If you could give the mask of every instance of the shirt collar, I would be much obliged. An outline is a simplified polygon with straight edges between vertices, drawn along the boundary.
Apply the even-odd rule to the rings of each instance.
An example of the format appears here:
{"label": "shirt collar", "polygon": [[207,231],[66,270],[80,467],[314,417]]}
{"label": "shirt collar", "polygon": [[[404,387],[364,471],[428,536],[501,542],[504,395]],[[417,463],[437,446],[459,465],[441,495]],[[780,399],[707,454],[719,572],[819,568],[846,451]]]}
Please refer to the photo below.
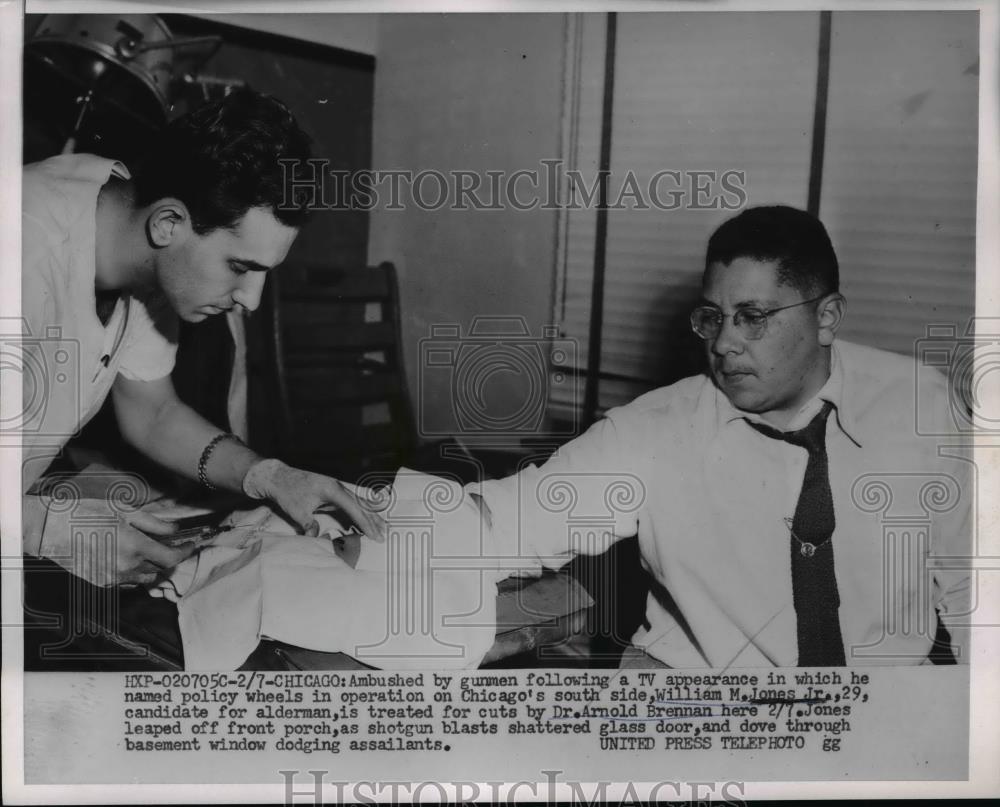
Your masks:
{"label": "shirt collar", "polygon": [[120,161],[91,154],[82,153],[53,156],[40,164],[49,172],[63,179],[78,180],[97,182],[103,185],[113,176],[125,180],[131,179],[130,173],[124,163]]}
{"label": "shirt collar", "polygon": [[[820,410],[823,400],[833,404],[838,427],[858,448],[862,445],[857,437],[860,432],[851,411],[843,362],[838,346],[834,342],[831,352],[831,372],[826,382],[813,398],[805,404],[791,422],[795,428],[802,426]],[[716,391],[720,426],[739,420],[748,420],[754,422],[763,422],[759,415],[741,410],[734,406],[723,392],[716,387]]]}

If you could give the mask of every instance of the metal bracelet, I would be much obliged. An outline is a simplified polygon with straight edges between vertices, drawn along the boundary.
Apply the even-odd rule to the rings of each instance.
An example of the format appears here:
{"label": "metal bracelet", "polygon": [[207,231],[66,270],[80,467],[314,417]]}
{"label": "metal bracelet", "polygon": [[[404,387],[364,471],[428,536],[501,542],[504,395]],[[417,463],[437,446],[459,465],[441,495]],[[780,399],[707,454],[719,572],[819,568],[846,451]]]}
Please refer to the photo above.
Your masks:
{"label": "metal bracelet", "polygon": [[233,439],[242,445],[243,441],[233,433],[220,433],[213,438],[205,447],[198,462],[197,475],[198,481],[204,486],[210,490],[215,490],[216,486],[207,478],[206,467],[213,451],[220,442],[226,439]]}

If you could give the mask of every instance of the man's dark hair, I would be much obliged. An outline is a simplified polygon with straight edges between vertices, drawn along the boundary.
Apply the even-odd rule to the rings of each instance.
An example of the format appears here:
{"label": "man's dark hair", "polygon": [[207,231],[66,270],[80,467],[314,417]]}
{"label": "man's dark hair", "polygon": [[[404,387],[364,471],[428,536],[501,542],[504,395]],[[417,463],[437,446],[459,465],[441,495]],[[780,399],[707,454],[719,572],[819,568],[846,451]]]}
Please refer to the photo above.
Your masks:
{"label": "man's dark hair", "polygon": [[794,287],[809,297],[839,291],[839,266],[833,247],[825,228],[818,218],[804,211],[787,206],[761,206],[747,209],[722,224],[710,238],[707,249],[705,267],[717,262],[727,266],[736,258],[747,258],[759,261],[777,263],[777,279],[780,284]]}
{"label": "man's dark hair", "polygon": [[[173,121],[158,135],[146,158],[134,173],[137,206],[142,207],[167,197],[177,198],[188,207],[194,232],[202,234],[221,227],[231,227],[251,208],[268,207],[278,220],[287,226],[300,227],[308,214],[303,196],[286,198],[286,175],[295,176],[306,167],[305,162],[311,157],[310,140],[285,105],[276,99],[246,88],[232,90],[222,101],[204,105]],[[285,168],[279,160],[296,161]]]}

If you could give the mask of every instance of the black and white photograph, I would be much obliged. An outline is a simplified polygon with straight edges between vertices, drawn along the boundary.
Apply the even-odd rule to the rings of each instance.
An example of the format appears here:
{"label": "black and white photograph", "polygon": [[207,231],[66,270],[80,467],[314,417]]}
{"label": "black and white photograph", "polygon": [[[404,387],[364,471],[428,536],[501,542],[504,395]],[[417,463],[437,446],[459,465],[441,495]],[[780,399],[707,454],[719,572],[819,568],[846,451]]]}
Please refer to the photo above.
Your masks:
{"label": "black and white photograph", "polygon": [[446,6],[380,3],[33,2],[0,7],[6,102],[0,150],[3,162],[2,461],[4,801],[22,803],[248,800],[269,803],[469,801],[694,802],[801,796],[998,796],[998,512],[1000,301],[997,285],[998,10],[989,3],[634,3]]}

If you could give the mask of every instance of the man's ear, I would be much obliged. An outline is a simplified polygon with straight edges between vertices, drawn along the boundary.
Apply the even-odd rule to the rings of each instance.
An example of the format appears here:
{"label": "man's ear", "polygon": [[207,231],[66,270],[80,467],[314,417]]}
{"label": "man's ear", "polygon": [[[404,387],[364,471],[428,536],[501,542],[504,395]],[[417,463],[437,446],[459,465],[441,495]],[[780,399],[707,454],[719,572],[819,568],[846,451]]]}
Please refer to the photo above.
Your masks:
{"label": "man's ear", "polygon": [[840,293],[832,293],[823,298],[817,307],[818,331],[818,340],[821,346],[830,346],[834,341],[836,334],[842,323],[846,310],[846,300]]}
{"label": "man's ear", "polygon": [[166,247],[186,237],[191,231],[191,225],[189,213],[183,202],[172,198],[164,198],[151,205],[146,220],[146,234],[151,247],[160,248]]}

